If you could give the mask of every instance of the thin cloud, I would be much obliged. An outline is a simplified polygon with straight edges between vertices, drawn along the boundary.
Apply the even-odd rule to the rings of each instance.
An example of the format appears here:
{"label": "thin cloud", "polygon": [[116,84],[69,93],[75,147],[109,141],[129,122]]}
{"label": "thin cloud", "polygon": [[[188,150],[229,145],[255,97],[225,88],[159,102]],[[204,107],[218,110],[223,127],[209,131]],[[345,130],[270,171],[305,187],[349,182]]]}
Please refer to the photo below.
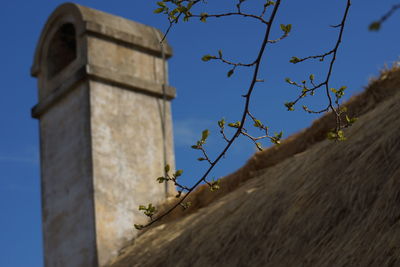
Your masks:
{"label": "thin cloud", "polygon": [[4,155],[0,155],[0,163],[11,163],[32,164],[39,164],[39,153],[37,147],[27,147],[24,151],[17,154]]}
{"label": "thin cloud", "polygon": [[199,119],[186,119],[174,121],[174,137],[175,145],[180,147],[181,146],[189,146],[194,144],[201,137],[201,133],[204,129],[208,129],[212,128],[213,122],[209,120]]}
{"label": "thin cloud", "polygon": [[10,156],[0,156],[0,162],[6,162],[17,163],[21,163],[38,164],[39,162],[39,161],[37,157],[28,157]]}

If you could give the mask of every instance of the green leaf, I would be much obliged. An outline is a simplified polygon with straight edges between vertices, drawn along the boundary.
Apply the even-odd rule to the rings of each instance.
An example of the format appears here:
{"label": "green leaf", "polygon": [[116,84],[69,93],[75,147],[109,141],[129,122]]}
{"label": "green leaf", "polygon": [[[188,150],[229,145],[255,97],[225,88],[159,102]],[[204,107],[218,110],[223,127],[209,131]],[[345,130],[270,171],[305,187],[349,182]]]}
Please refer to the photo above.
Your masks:
{"label": "green leaf", "polygon": [[167,164],[164,169],[167,174],[170,170],[170,166],[171,165]]}
{"label": "green leaf", "polygon": [[166,5],[163,1],[159,1],[158,3],[157,1],[157,5],[159,5],[161,7],[166,7]]}
{"label": "green leaf", "polygon": [[290,78],[285,78],[285,82],[289,83],[290,84],[295,84],[293,81],[292,82]]}
{"label": "green leaf", "polygon": [[286,36],[291,30],[292,26],[291,24],[283,25],[285,24],[280,24],[280,27],[281,29],[284,33]]}
{"label": "green leaf", "polygon": [[223,118],[219,121],[218,120],[218,125],[222,130],[224,128],[225,124],[225,119]]}
{"label": "green leaf", "polygon": [[263,128],[263,125],[260,120],[256,119],[254,121],[254,126],[258,128]]}
{"label": "green leaf", "polygon": [[345,86],[340,87],[338,90],[337,90],[333,88],[330,88],[330,89],[334,94],[335,92],[335,94],[337,98],[340,98],[344,95],[344,91],[348,88]]}
{"label": "green leaf", "polygon": [[239,128],[241,126],[241,122],[239,121],[238,121],[234,123],[229,123],[228,126],[234,128]]}
{"label": "green leaf", "polygon": [[138,207],[139,211],[142,210],[146,210],[146,207],[143,205],[139,205],[139,209]]}
{"label": "green leaf", "polygon": [[218,53],[220,58],[222,58],[223,57],[222,50],[219,50]]}
{"label": "green leaf", "polygon": [[196,160],[200,161],[205,161],[206,159],[202,157],[201,157]]}
{"label": "green leaf", "polygon": [[156,179],[159,183],[163,183],[164,181],[168,181],[168,179],[164,177],[159,177]]}
{"label": "green leaf", "polygon": [[162,7],[159,8],[155,9],[153,12],[157,14],[158,14],[164,11],[166,9]]}
{"label": "green leaf", "polygon": [[267,0],[266,4],[264,5],[266,6],[275,5],[275,2],[271,0]]}
{"label": "green leaf", "polygon": [[290,60],[290,64],[291,63],[295,64],[301,62],[301,59],[297,57],[293,56]]}
{"label": "green leaf", "polygon": [[311,74],[309,77],[310,81],[313,81],[315,78],[314,74]]}
{"label": "green leaf", "polygon": [[190,10],[194,4],[194,2],[189,2],[187,6],[187,9]]}
{"label": "green leaf", "polygon": [[263,151],[263,149],[261,143],[256,143],[256,146],[259,151]]}
{"label": "green leaf", "polygon": [[234,73],[234,68],[230,70],[229,70],[227,74],[227,77],[231,77]]}
{"label": "green leaf", "polygon": [[357,118],[353,117],[354,118],[350,118],[347,114],[346,117],[345,117],[348,124],[349,125],[351,125],[357,121]]}
{"label": "green leaf", "polygon": [[381,26],[381,23],[379,21],[376,21],[372,22],[369,26],[369,30],[372,31],[379,31]]}
{"label": "green leaf", "polygon": [[280,145],[281,143],[281,139],[283,135],[283,134],[282,130],[280,133],[275,133],[273,137],[271,137],[271,142],[277,145]]}
{"label": "green leaf", "polygon": [[209,135],[209,130],[207,129],[202,132],[202,136],[201,140],[205,142]]}
{"label": "green leaf", "polygon": [[206,13],[201,13],[200,16],[200,21],[205,22],[206,22],[206,20],[208,16],[208,14]]}
{"label": "green leaf", "polygon": [[212,192],[216,191],[220,189],[220,179],[216,180],[215,182],[214,178],[210,183],[210,189]]}
{"label": "green leaf", "polygon": [[292,24],[288,24],[287,23],[286,28],[288,34],[290,32],[292,28]]}
{"label": "green leaf", "polygon": [[201,57],[202,61],[206,62],[212,59],[214,59],[217,57],[213,56],[212,56],[208,54],[206,56],[205,54],[202,58]]}
{"label": "green leaf", "polygon": [[176,171],[174,176],[177,177],[181,176],[183,174],[183,170],[178,170]]}
{"label": "green leaf", "polygon": [[345,141],[347,139],[344,134],[344,131],[342,130],[340,130],[336,132],[334,131],[332,131],[328,132],[327,137],[330,140],[341,141]]}
{"label": "green leaf", "polygon": [[141,230],[145,227],[143,225],[139,224],[134,224],[135,229],[140,230]]}
{"label": "green leaf", "polygon": [[337,134],[333,131],[331,131],[327,133],[327,138],[330,140],[336,140],[337,136]]}
{"label": "green leaf", "polygon": [[288,111],[294,111],[294,102],[287,102],[284,104]]}
{"label": "green leaf", "polygon": [[196,149],[196,150],[200,149],[200,146],[198,145],[192,145],[191,147],[192,149]]}
{"label": "green leaf", "polygon": [[345,141],[347,139],[344,134],[344,131],[343,130],[339,130],[337,133],[338,139],[340,141]]}
{"label": "green leaf", "polygon": [[180,203],[181,206],[184,210],[189,208],[192,204],[191,202],[187,202],[185,203]]}
{"label": "green leaf", "polygon": [[178,11],[182,13],[184,13],[188,11],[186,7],[184,6],[180,6],[179,8],[178,6]]}

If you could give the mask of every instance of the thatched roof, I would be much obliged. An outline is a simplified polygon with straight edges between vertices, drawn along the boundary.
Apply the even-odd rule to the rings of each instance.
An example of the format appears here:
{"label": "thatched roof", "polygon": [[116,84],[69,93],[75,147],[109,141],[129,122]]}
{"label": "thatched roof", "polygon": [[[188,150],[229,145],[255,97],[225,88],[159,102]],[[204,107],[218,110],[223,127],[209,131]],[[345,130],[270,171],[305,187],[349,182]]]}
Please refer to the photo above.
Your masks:
{"label": "thatched roof", "polygon": [[329,114],[316,121],[311,127],[287,139],[282,145],[257,154],[242,168],[222,183],[222,192],[212,192],[203,187],[191,197],[194,207],[191,213],[182,214],[178,211],[167,220],[143,233],[123,250],[112,266],[116,267],[125,266],[275,266],[400,266],[400,70],[396,68],[385,72],[360,95],[351,99],[347,105],[350,112],[359,117],[358,121],[346,131],[347,141],[336,143],[325,139],[326,133],[333,127]]}

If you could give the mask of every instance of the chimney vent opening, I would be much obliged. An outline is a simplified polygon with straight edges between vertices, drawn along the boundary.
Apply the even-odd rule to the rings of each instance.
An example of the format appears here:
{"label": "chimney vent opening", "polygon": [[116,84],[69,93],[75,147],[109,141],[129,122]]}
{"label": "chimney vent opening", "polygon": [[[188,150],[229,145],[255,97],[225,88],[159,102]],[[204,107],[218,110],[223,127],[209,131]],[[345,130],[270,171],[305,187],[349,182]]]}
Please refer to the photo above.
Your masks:
{"label": "chimney vent opening", "polygon": [[47,76],[49,80],[70,64],[76,58],[77,54],[76,35],[76,31],[74,25],[70,23],[66,23],[61,26],[54,35],[51,40],[48,51],[47,56]]}

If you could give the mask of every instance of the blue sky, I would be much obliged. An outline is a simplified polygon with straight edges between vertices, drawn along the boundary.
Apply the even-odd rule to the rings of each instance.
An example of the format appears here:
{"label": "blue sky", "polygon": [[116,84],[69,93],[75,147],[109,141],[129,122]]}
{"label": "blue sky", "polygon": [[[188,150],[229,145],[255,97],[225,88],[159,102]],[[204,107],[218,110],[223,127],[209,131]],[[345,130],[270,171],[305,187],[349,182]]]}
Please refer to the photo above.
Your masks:
{"label": "blue sky", "polygon": [[[36,80],[30,77],[29,73],[35,47],[42,28],[49,15],[62,1],[53,0],[27,1],[3,1],[0,11],[0,23],[2,30],[0,77],[2,82],[0,133],[0,266],[9,267],[43,266],[40,200],[39,151],[38,122],[30,117],[30,108],[37,103]],[[237,70],[232,78],[226,78],[228,67],[215,62],[203,63],[200,59],[204,54],[215,53],[221,48],[227,58],[243,60],[255,58],[263,29],[257,23],[234,19],[218,20],[211,19],[206,23],[193,22],[177,25],[168,38],[176,53],[170,61],[170,84],[177,88],[178,96],[173,103],[173,110],[177,167],[185,170],[185,176],[190,184],[207,165],[196,161],[198,154],[189,148],[206,128],[212,130],[208,145],[211,156],[216,154],[223,143],[217,133],[216,122],[223,117],[229,121],[237,121],[242,110],[243,94],[250,81],[248,70]],[[261,71],[261,76],[266,82],[257,86],[252,104],[254,114],[270,127],[272,131],[283,131],[286,136],[308,126],[315,118],[301,111],[287,112],[282,103],[296,97],[296,90],[284,82],[285,76],[300,81],[313,72],[317,78],[326,71],[326,65],[316,62],[294,65],[288,63],[291,56],[306,56],[326,51],[332,47],[338,32],[328,26],[338,24],[346,1],[332,1],[309,0],[305,1],[284,1],[276,23],[293,24],[292,35],[283,41],[268,48]],[[377,18],[398,1],[354,0],[344,38],[332,78],[332,86],[337,87],[345,84],[349,88],[346,97],[361,91],[371,77],[376,76],[384,65],[398,60],[400,37],[397,30],[400,23],[400,14],[395,14],[378,33],[372,33],[367,30],[369,23]],[[165,18],[152,12],[155,7],[155,1],[143,0],[132,0],[128,1],[82,0],[77,3],[127,18],[165,30],[167,26]],[[218,178],[239,168],[255,150],[250,141],[241,138],[212,176]],[[233,1],[223,0],[209,1],[209,10],[230,10]],[[305,101],[311,106],[320,107],[325,99],[318,95],[314,99]],[[264,1],[258,0],[248,0],[250,10]]]}

